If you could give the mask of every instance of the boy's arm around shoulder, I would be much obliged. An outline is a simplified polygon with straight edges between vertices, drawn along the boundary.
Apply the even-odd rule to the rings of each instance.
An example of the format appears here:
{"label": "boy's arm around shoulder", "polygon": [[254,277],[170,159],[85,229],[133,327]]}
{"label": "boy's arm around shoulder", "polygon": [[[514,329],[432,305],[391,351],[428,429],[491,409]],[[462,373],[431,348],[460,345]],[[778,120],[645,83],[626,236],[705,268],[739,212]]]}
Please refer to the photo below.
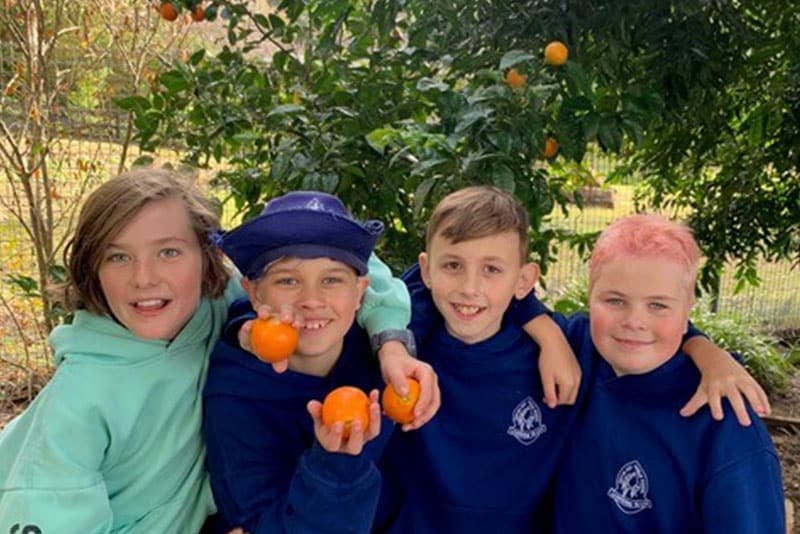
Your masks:
{"label": "boy's arm around shoulder", "polygon": [[576,402],[582,375],[580,366],[563,332],[557,323],[548,314],[541,314],[525,324],[523,328],[536,342],[540,348],[539,367],[545,398],[545,402],[551,409],[560,404],[571,405]]}
{"label": "boy's arm around shoulder", "polygon": [[549,311],[535,295],[535,291],[531,290],[523,299],[513,299],[507,313],[512,324],[520,325],[536,342],[540,348],[539,368],[545,397],[544,401],[551,409],[560,404],[570,405],[576,402],[581,380],[581,370],[577,360],[561,328],[548,313]]}
{"label": "boy's arm around shoulder", "polygon": [[[400,332],[409,327],[411,338],[417,342],[421,341],[418,331],[413,328],[420,320],[416,301],[414,305],[414,316],[413,323],[411,310],[412,304],[406,281],[393,277],[391,271],[376,255],[372,254],[368,263],[370,282],[358,318],[359,322],[373,339],[381,332],[391,331]],[[403,430],[411,430],[419,428],[429,421],[438,411],[441,401],[441,396],[436,375],[432,367],[409,352],[410,346],[395,339],[387,342],[376,348],[384,381],[389,384],[402,396],[408,395],[409,391],[406,379],[416,379],[420,385],[420,394],[414,410],[415,418],[411,423],[403,425]]]}
{"label": "boy's arm around shoulder", "polygon": [[707,403],[710,407],[712,415],[716,420],[722,420],[724,414],[722,406],[722,398],[727,398],[735,412],[737,418],[742,426],[749,426],[751,421],[744,402],[748,402],[759,415],[769,414],[771,410],[769,401],[765,391],[743,366],[740,357],[732,355],[712,342],[699,330],[689,323],[681,348],[693,361],[702,375],[701,382],[695,394],[680,411],[681,415],[689,417]]}
{"label": "boy's arm around shoulder", "polygon": [[411,307],[409,293],[403,281],[393,276],[389,269],[374,253],[369,258],[368,265],[369,285],[365,292],[362,304],[357,316],[358,322],[371,335],[387,330],[401,330],[406,328],[411,318]]}
{"label": "boy's arm around shoulder", "polygon": [[61,367],[48,385],[26,411],[0,434],[0,533],[12,532],[16,524],[22,533],[26,525],[43,533],[56,532],[67,534],[105,533],[110,531],[113,518],[105,483],[99,470],[108,444],[106,427],[101,408],[92,404],[91,397],[81,392],[87,390],[85,380]]}

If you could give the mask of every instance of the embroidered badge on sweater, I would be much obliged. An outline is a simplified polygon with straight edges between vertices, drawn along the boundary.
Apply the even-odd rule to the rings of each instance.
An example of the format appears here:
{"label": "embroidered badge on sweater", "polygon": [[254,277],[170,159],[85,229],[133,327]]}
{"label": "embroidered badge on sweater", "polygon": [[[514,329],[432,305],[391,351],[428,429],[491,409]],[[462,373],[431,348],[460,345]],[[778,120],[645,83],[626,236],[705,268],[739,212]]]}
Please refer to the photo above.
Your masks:
{"label": "embroidered badge on sweater", "polygon": [[652,501],[646,497],[649,488],[649,484],[646,472],[640,463],[636,460],[632,460],[621,467],[616,475],[615,486],[609,489],[607,494],[615,503],[620,510],[626,514],[635,514],[647,509],[652,508]]}
{"label": "embroidered badge on sweater", "polygon": [[540,409],[532,397],[528,396],[515,407],[512,414],[512,423],[507,432],[522,444],[527,446],[535,442],[540,436],[546,432],[547,428],[542,422],[542,415]]}

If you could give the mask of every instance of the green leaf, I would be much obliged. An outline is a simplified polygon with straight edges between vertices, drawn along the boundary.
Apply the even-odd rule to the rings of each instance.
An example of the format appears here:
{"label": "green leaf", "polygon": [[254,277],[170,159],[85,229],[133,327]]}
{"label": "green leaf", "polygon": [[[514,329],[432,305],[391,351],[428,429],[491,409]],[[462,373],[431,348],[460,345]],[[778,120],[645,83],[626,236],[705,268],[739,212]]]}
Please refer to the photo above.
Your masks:
{"label": "green leaf", "polygon": [[305,109],[303,105],[289,104],[286,104],[277,106],[270,110],[266,117],[278,116],[296,113]]}
{"label": "green leaf", "polygon": [[600,116],[596,113],[593,112],[588,114],[584,117],[582,121],[584,134],[584,142],[590,141],[594,139],[597,135],[599,127],[600,121]]}
{"label": "green leaf", "polygon": [[190,58],[189,63],[193,66],[197,66],[202,61],[205,56],[206,51],[205,49],[201,49],[192,54]]}
{"label": "green leaf", "polygon": [[493,112],[492,108],[486,107],[473,109],[462,116],[456,126],[455,131],[456,133],[463,132],[471,127],[475,123],[490,116]]}
{"label": "green leaf", "polygon": [[509,167],[504,165],[500,165],[492,169],[492,183],[497,187],[512,194],[514,193],[516,184],[514,172]]}
{"label": "green leaf", "polygon": [[135,159],[132,164],[132,167],[143,166],[149,166],[153,164],[154,159],[151,155],[144,154]]}
{"label": "green leaf", "polygon": [[39,297],[39,285],[36,280],[28,276],[14,273],[7,276],[6,279],[6,283],[16,286],[20,290],[22,295],[26,297]]}
{"label": "green leaf", "polygon": [[114,100],[115,104],[120,108],[126,111],[130,111],[136,113],[141,113],[147,110],[150,106],[149,100],[140,96],[130,96]]}
{"label": "green leaf", "polygon": [[641,146],[643,142],[644,138],[644,134],[642,126],[637,122],[629,118],[622,119],[622,128],[634,142],[637,148]]}
{"label": "green leaf", "polygon": [[591,98],[593,97],[593,91],[587,75],[581,66],[575,62],[569,61],[561,67],[565,73],[571,89],[573,93],[581,94]]}
{"label": "green leaf", "polygon": [[395,139],[399,138],[399,134],[397,130],[393,128],[378,128],[366,135],[365,138],[370,147],[380,154],[384,154],[386,147]]}
{"label": "green leaf", "polygon": [[272,13],[271,12],[268,16],[270,25],[274,32],[279,33],[286,25],[282,18]]}
{"label": "green leaf", "polygon": [[186,90],[191,87],[190,81],[186,79],[182,73],[176,70],[173,70],[162,73],[159,77],[159,82],[172,93],[178,93]]}
{"label": "green leaf", "polygon": [[622,139],[622,135],[616,120],[615,118],[607,118],[601,121],[598,131],[598,140],[603,149],[617,153],[620,151]]}
{"label": "green leaf", "polygon": [[512,50],[504,54],[500,62],[499,69],[504,70],[520,63],[534,59],[534,56],[524,51],[520,50]]}
{"label": "green leaf", "polygon": [[441,81],[426,77],[424,77],[417,81],[416,88],[417,90],[423,92],[434,90],[441,92],[444,92],[450,89],[449,85]]}
{"label": "green leaf", "polygon": [[419,185],[414,192],[414,206],[413,211],[415,217],[419,215],[424,206],[430,192],[436,184],[438,180],[437,178],[428,178],[419,184]]}

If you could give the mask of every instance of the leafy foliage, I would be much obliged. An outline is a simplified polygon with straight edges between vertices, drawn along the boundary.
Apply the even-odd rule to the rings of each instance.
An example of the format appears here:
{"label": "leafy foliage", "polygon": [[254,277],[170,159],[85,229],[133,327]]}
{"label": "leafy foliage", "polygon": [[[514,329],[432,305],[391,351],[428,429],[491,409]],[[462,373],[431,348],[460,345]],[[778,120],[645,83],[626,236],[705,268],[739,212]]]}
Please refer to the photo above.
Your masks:
{"label": "leafy foliage", "polygon": [[[420,235],[431,206],[446,193],[470,184],[490,184],[515,193],[528,207],[533,228],[538,229],[556,205],[566,206],[567,180],[549,174],[540,162],[547,134],[558,131],[566,117],[583,113],[586,78],[579,65],[559,70],[545,66],[539,56],[520,50],[503,50],[484,65],[468,72],[459,67],[457,55],[439,53],[423,41],[407,3],[385,0],[369,5],[356,2],[304,2],[284,0],[274,14],[251,13],[244,4],[228,3],[228,44],[221,53],[209,58],[201,51],[161,75],[150,99],[121,100],[119,105],[135,113],[142,147],[152,150],[168,141],[181,140],[189,149],[189,161],[201,166],[224,161],[227,166],[218,179],[229,186],[239,208],[248,216],[257,213],[265,199],[292,189],[318,189],[338,193],[358,216],[382,218],[388,227],[382,255],[397,269],[410,264],[422,246]],[[544,267],[553,254],[555,232],[543,229],[534,236],[532,250]],[[504,82],[504,71],[511,67],[526,72],[529,83],[515,90]],[[562,153],[579,160],[584,155],[586,139],[561,141]],[[273,52],[264,60],[265,42]]]}
{"label": "leafy foliage", "polygon": [[[800,258],[800,91],[800,35],[795,30],[800,16],[790,0],[716,2],[630,0],[545,2],[538,0],[467,2],[426,2],[411,0],[378,0],[371,2],[281,0],[274,9],[261,12],[246,2],[216,1],[228,24],[224,51],[212,57],[199,52],[162,75],[152,97],[123,104],[136,115],[142,145],[149,149],[176,140],[189,146],[193,163],[227,162],[220,180],[228,184],[241,209],[252,215],[265,198],[290,189],[311,187],[336,192],[360,215],[379,216],[390,225],[384,252],[396,267],[408,263],[420,247],[419,232],[433,203],[449,191],[472,183],[490,183],[516,193],[530,209],[532,227],[538,230],[553,208],[564,205],[573,185],[538,162],[547,135],[557,138],[561,157],[580,163],[590,143],[620,155],[624,164],[610,179],[627,180],[633,172],[647,180],[642,200],[687,216],[708,258],[701,279],[704,288],[715,288],[725,261],[735,260],[740,283],[757,283],[756,261],[761,257]],[[535,257],[546,265],[558,241],[577,238],[542,230],[533,241]],[[541,50],[554,38],[569,46],[569,61],[558,69],[544,64]],[[513,89],[503,81],[509,67],[528,79],[521,88]]]}
{"label": "leafy foliage", "polygon": [[558,132],[565,153],[578,159],[581,133],[586,140],[596,139],[601,147],[627,157],[630,163],[615,174],[618,180],[639,172],[648,186],[642,199],[687,216],[708,259],[701,278],[704,288],[718,288],[720,272],[727,259],[736,261],[739,285],[758,282],[756,264],[759,257],[800,259],[800,58],[800,34],[796,30],[800,17],[794,3],[787,0],[720,2],[621,0],[599,3],[582,0],[555,3],[525,0],[512,3],[497,1],[474,3],[415,3],[417,19],[423,21],[419,31],[437,51],[460,50],[457,60],[464,71],[487,66],[504,46],[535,51],[548,39],[559,38],[570,46],[570,66],[580,64],[588,81],[581,86],[580,113],[562,113]]}
{"label": "leafy foliage", "polygon": [[750,372],[768,393],[782,391],[787,387],[789,374],[794,372],[791,359],[782,355],[777,349],[778,339],[766,333],[759,333],[756,326],[736,316],[721,316],[698,306],[693,313],[692,319],[695,325],[706,333],[715,343],[729,351],[738,353],[743,357],[745,365]]}

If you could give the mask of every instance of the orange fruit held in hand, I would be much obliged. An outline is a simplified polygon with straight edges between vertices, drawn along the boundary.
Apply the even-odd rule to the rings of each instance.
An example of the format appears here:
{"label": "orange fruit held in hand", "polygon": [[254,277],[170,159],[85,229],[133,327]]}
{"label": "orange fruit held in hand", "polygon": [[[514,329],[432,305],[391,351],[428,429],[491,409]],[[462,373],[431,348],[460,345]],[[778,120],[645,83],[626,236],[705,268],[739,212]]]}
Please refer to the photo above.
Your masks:
{"label": "orange fruit held in hand", "polygon": [[192,10],[191,14],[191,18],[196,22],[201,22],[205,20],[205,10],[202,6],[198,5]]}
{"label": "orange fruit held in hand", "polygon": [[161,15],[165,20],[169,21],[173,21],[177,19],[178,15],[177,9],[173,3],[169,2],[165,2],[159,7],[159,11]]}
{"label": "orange fruit held in hand", "polygon": [[559,149],[559,145],[556,139],[552,137],[548,137],[545,142],[545,146],[541,154],[543,158],[548,159],[556,155]]}
{"label": "orange fruit held in hand", "polygon": [[261,318],[254,320],[251,331],[251,344],[253,351],[261,360],[269,362],[277,362],[285,359],[292,355],[297,347],[299,335],[298,330],[288,324],[280,322],[277,318],[271,317],[266,319]]}
{"label": "orange fruit held in hand", "polygon": [[414,419],[414,408],[419,398],[420,392],[420,385],[418,381],[412,378],[408,378],[407,383],[409,387],[409,393],[405,396],[400,396],[391,385],[387,385],[382,394],[382,404],[385,414],[394,421],[401,424],[410,424]]}
{"label": "orange fruit held in hand", "polygon": [[552,41],[544,48],[544,54],[545,62],[554,66],[560,66],[566,63],[568,56],[568,50],[565,44],[559,41]]}
{"label": "orange fruit held in hand", "polygon": [[527,76],[519,73],[516,69],[512,68],[508,70],[505,76],[505,81],[512,89],[516,89],[524,86],[527,81]]}
{"label": "orange fruit held in hand", "polygon": [[329,427],[340,421],[344,423],[343,437],[348,438],[350,430],[355,421],[360,421],[362,430],[366,431],[369,421],[369,398],[362,390],[351,386],[343,386],[333,390],[326,396],[322,405],[322,419],[324,424]]}

